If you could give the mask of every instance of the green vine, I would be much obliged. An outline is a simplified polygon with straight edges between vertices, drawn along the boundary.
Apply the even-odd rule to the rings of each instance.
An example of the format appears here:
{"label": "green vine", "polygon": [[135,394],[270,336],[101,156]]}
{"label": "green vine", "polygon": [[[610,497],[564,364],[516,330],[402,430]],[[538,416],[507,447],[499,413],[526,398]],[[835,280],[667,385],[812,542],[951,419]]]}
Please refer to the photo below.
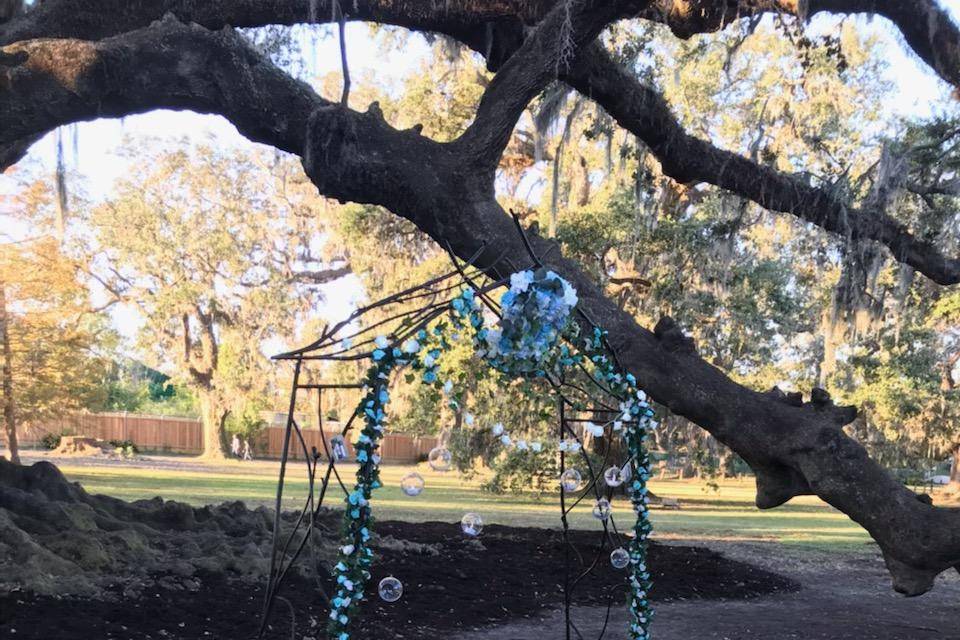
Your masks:
{"label": "green vine", "polygon": [[[355,445],[359,466],[354,490],[347,496],[343,544],[336,567],[337,588],[332,604],[328,631],[330,640],[350,640],[349,625],[364,597],[373,558],[369,543],[373,521],[370,504],[373,491],[380,487],[378,446],[387,424],[388,385],[391,373],[397,368],[409,364],[420,373],[422,382],[445,389],[451,406],[457,409],[458,397],[438,381],[438,359],[450,346],[446,333],[451,326],[458,333],[467,328],[472,334],[474,349],[505,377],[545,378],[555,383],[575,368],[587,371],[597,384],[618,401],[621,414],[613,423],[613,431],[621,434],[629,450],[632,479],[628,489],[636,517],[629,549],[630,565],[629,578],[630,640],[648,640],[652,611],[647,597],[652,584],[646,564],[649,534],[648,499],[649,459],[644,442],[650,429],[655,428],[654,413],[633,375],[621,371],[608,355],[604,331],[595,328],[591,337],[581,340],[579,325],[570,322],[570,312],[577,302],[576,293],[568,283],[554,273],[542,270],[514,274],[510,289],[502,296],[503,315],[497,328],[487,328],[481,301],[470,287],[449,303],[449,324],[441,320],[431,329],[421,328],[398,348],[382,336],[377,338],[366,379],[364,397],[357,411],[365,421]],[[570,451],[564,439],[557,448]],[[511,442],[508,435],[503,435],[504,442]],[[583,344],[582,351],[572,345]]]}

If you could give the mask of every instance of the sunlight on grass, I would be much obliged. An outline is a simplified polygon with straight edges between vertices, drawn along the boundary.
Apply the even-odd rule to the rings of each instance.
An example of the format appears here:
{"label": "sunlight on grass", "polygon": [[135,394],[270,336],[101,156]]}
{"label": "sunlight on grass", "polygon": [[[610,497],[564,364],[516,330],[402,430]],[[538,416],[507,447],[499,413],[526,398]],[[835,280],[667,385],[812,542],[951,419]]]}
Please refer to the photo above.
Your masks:
{"label": "sunlight on grass", "polygon": [[[774,511],[759,511],[753,504],[753,482],[732,480],[721,484],[717,493],[694,481],[651,481],[651,489],[655,494],[680,499],[681,510],[653,510],[652,517],[657,536],[664,539],[763,540],[827,550],[862,548],[869,540],[867,533],[841,513],[814,497],[801,497]],[[559,496],[495,495],[480,490],[481,477],[466,480],[455,474],[440,474],[424,466],[386,466],[381,470],[384,487],[375,494],[375,510],[380,519],[458,521],[466,509],[481,512],[487,524],[552,528],[559,526]],[[277,464],[269,462],[242,465],[228,463],[212,469],[184,461],[182,470],[127,466],[73,466],[68,463],[60,465],[70,479],[81,483],[88,491],[130,500],[150,498],[158,495],[197,506],[241,499],[250,506],[272,505],[275,499]],[[297,464],[289,470],[284,502],[286,509],[300,507],[309,484]],[[414,468],[426,478],[427,490],[417,498],[406,497],[399,491],[399,479]],[[571,527],[593,529],[599,526],[590,513],[593,504],[586,499],[571,513]],[[614,501],[615,519],[620,529],[628,529],[633,516],[626,499]],[[341,477],[348,486],[352,483],[354,469],[348,466],[341,469]]]}

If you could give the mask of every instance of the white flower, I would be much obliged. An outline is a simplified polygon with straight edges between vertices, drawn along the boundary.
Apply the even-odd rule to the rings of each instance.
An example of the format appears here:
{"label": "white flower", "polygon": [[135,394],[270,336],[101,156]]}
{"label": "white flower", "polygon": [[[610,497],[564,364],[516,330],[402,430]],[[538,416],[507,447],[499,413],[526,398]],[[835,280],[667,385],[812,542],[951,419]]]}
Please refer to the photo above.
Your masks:
{"label": "white flower", "polygon": [[503,434],[500,438],[501,443],[505,446],[510,446],[511,444],[511,440],[509,435],[507,434]]}
{"label": "white flower", "polygon": [[343,554],[348,556],[353,554],[353,553],[355,549],[354,545],[345,545],[340,549]]}
{"label": "white flower", "polygon": [[655,421],[650,421],[649,423],[649,427],[647,427],[651,430],[654,430],[659,426],[659,422]]}
{"label": "white flower", "polygon": [[444,383],[443,388],[443,392],[448,395],[453,392],[452,391],[453,389],[453,385],[452,381],[448,380]]}
{"label": "white flower", "polygon": [[348,591],[352,591],[354,586],[354,584],[351,580],[347,579],[348,580],[345,580],[343,584],[344,588],[348,590]]}
{"label": "white flower", "polygon": [[510,280],[511,289],[518,293],[525,292],[533,281],[534,277],[532,271],[521,271],[523,272],[518,272],[511,275]]}
{"label": "white flower", "polygon": [[375,337],[375,345],[380,349],[385,349],[390,345],[386,337],[382,335]]}
{"label": "white flower", "polygon": [[492,432],[494,436],[499,437],[504,431],[504,425],[501,423],[496,423],[492,428]]}
{"label": "white flower", "polygon": [[568,446],[568,450],[572,453],[576,453],[580,451],[581,447],[581,445],[576,441],[571,441]]}
{"label": "white flower", "polygon": [[637,395],[637,397],[641,402],[646,400],[647,397],[646,393],[642,390],[638,390]]}
{"label": "white flower", "polygon": [[498,329],[490,329],[486,336],[486,341],[488,350],[491,357],[496,356],[499,352],[499,343],[502,337],[502,331]]}
{"label": "white flower", "polygon": [[568,445],[567,441],[561,441],[558,446],[558,450],[562,452],[566,452],[568,449]]}
{"label": "white flower", "polygon": [[464,416],[464,422],[465,422],[467,426],[473,426],[475,421],[475,420],[474,416],[470,413],[465,413]]}
{"label": "white flower", "polygon": [[604,427],[595,424],[589,421],[586,425],[586,430],[590,433],[595,437],[602,437],[604,434]]}
{"label": "white flower", "polygon": [[538,453],[542,451],[542,444],[541,442],[537,442],[535,441],[530,444],[531,449],[535,452]]}
{"label": "white flower", "polygon": [[413,338],[411,338],[403,343],[402,349],[405,353],[410,354],[414,354],[418,353],[421,347],[418,341]]}
{"label": "white flower", "polygon": [[620,431],[623,427],[622,421],[613,421],[613,425],[612,427],[614,431]]}
{"label": "white flower", "polygon": [[563,296],[563,301],[567,306],[571,308],[576,306],[578,302],[578,297],[576,291],[573,286],[565,280],[561,279],[563,286],[564,295]]}
{"label": "white flower", "polygon": [[518,450],[524,451],[528,450],[528,445],[526,441],[522,439],[517,441],[516,446]]}
{"label": "white flower", "polygon": [[435,364],[436,360],[432,355],[429,354],[423,358],[423,365],[428,368],[431,368]]}

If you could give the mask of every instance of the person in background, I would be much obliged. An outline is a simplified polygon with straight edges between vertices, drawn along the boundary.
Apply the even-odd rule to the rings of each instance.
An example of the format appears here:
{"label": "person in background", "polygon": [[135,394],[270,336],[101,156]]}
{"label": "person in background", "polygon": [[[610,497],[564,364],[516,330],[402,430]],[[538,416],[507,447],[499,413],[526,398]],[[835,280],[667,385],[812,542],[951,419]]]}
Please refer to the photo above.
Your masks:
{"label": "person in background", "polygon": [[238,459],[241,458],[241,445],[240,440],[237,434],[234,434],[231,443],[231,454]]}
{"label": "person in background", "polygon": [[253,461],[252,454],[252,449],[249,440],[245,438],[243,446],[243,460],[248,461]]}

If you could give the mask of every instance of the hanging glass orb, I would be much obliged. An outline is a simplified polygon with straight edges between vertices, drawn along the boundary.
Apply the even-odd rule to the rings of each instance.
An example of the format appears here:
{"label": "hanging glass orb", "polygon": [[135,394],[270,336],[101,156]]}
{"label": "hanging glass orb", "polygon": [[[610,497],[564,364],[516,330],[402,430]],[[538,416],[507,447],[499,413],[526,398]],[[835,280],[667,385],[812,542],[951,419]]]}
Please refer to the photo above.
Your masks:
{"label": "hanging glass orb", "polygon": [[604,472],[604,480],[607,485],[612,488],[620,487],[625,480],[622,469],[617,466],[611,466]]}
{"label": "hanging glass orb", "polygon": [[391,603],[398,601],[402,597],[403,591],[403,584],[398,580],[390,575],[379,582],[378,591],[380,598],[386,602]]}
{"label": "hanging glass orb", "polygon": [[343,436],[338,434],[332,437],[330,441],[330,454],[331,460],[336,462],[345,460],[348,456],[345,440]]}
{"label": "hanging glass orb", "polygon": [[605,498],[600,498],[594,506],[592,513],[595,518],[602,521],[608,520],[612,511],[611,503]]}
{"label": "hanging glass orb", "polygon": [[445,472],[450,470],[452,461],[452,454],[448,449],[442,446],[439,446],[432,449],[428,455],[428,465],[434,470],[440,472]]}
{"label": "hanging glass orb", "polygon": [[400,482],[400,488],[405,495],[411,497],[416,497],[424,490],[425,482],[422,476],[414,471],[404,476]]}
{"label": "hanging glass orb", "polygon": [[630,561],[629,553],[624,548],[620,547],[612,551],[610,555],[610,561],[612,566],[616,569],[623,569],[629,565]]}
{"label": "hanging glass orb", "polygon": [[563,472],[560,477],[560,482],[562,490],[568,493],[576,491],[580,486],[582,482],[582,477],[580,473],[577,469],[571,468]]}
{"label": "hanging glass orb", "polygon": [[483,522],[481,516],[475,513],[466,513],[461,520],[461,529],[467,536],[474,537],[479,536],[483,528]]}

